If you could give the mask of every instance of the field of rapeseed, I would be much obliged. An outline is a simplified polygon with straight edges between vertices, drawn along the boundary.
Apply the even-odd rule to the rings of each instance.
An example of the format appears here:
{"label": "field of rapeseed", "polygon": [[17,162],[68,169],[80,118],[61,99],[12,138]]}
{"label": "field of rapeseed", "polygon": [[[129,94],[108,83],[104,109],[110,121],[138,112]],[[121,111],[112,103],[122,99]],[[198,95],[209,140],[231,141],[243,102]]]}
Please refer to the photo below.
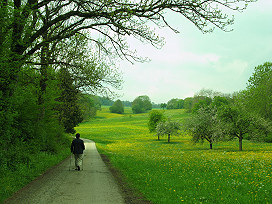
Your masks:
{"label": "field of rapeseed", "polygon": [[[128,108],[124,115],[113,114],[109,113],[108,108],[104,108],[98,115],[97,119],[83,123],[76,130],[81,133],[82,137],[94,140],[100,152],[108,155],[113,165],[121,171],[127,179],[129,183],[139,190],[145,197],[154,203],[170,204],[177,203],[272,203],[272,145],[265,143],[255,143],[248,141],[243,141],[244,151],[238,152],[238,141],[224,142],[213,145],[214,150],[209,150],[209,146],[207,143],[195,145],[191,143],[191,139],[188,135],[175,136],[171,138],[172,143],[168,143],[166,138],[163,138],[159,141],[154,133],[149,133],[147,126],[148,114],[141,114],[133,115]],[[165,114],[177,120],[185,120],[190,115],[181,110],[167,110]]]}

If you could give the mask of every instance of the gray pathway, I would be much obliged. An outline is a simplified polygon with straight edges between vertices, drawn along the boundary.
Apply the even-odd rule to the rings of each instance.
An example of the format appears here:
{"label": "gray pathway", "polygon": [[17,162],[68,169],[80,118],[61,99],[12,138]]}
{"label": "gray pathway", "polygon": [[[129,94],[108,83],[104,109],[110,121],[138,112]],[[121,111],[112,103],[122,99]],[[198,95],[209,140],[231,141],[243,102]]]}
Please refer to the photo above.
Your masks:
{"label": "gray pathway", "polygon": [[68,204],[72,203],[75,204],[121,204],[125,203],[120,191],[112,175],[102,160],[96,148],[95,143],[89,140],[84,140],[86,148],[84,155],[83,171],[69,170],[70,159],[66,159],[62,164],[46,173],[39,178],[35,180],[18,192],[11,198],[4,203],[29,204],[59,204],[63,203]]}

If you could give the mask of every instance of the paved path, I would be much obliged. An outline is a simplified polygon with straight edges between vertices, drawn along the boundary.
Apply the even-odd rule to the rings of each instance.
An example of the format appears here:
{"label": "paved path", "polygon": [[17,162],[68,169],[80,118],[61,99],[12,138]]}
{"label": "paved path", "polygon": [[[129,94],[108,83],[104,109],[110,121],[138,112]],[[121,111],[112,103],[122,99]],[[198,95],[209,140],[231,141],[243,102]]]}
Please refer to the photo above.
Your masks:
{"label": "paved path", "polygon": [[8,199],[5,203],[28,204],[69,204],[71,203],[76,204],[121,204],[125,203],[120,191],[112,175],[102,160],[96,148],[95,143],[89,140],[84,140],[86,148],[84,155],[83,171],[77,171],[73,170],[69,171],[70,158],[65,160],[65,161],[55,168],[51,169],[51,170],[32,182],[24,188],[15,194],[12,198]]}

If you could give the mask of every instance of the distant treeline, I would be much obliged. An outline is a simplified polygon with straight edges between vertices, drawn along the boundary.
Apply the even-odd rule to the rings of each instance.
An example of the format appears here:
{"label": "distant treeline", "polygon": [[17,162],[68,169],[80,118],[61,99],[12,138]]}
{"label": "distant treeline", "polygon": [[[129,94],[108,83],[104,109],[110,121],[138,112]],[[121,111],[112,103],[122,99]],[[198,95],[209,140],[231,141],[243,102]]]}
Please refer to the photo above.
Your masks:
{"label": "distant treeline", "polygon": [[[99,100],[100,104],[103,106],[111,106],[115,103],[114,102],[112,99],[110,99],[107,97],[96,96]],[[127,107],[131,107],[132,103],[133,102],[127,101],[121,101],[124,106]]]}
{"label": "distant treeline", "polygon": [[[113,105],[115,101],[110,99],[107,97],[95,96],[99,99],[100,105],[105,106],[111,106]],[[124,101],[121,101],[124,107],[130,107],[132,106],[132,102],[131,101],[127,101],[128,100]],[[153,102],[152,103],[152,108],[161,108],[161,104],[157,104]]]}

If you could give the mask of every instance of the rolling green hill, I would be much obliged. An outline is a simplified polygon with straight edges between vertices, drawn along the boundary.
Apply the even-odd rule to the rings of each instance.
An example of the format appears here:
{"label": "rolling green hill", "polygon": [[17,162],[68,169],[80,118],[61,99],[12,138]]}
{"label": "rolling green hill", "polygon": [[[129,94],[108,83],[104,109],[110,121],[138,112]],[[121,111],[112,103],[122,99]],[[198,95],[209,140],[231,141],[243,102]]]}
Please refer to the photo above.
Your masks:
{"label": "rolling green hill", "polygon": [[[126,108],[124,115],[113,114],[109,112],[108,107],[104,107],[98,114],[96,119],[83,123],[75,129],[84,137],[95,141],[98,149],[102,153],[107,155],[114,166],[120,170],[130,184],[137,189],[148,199],[154,203],[239,203],[272,203],[272,148],[271,144],[263,143],[255,143],[244,140],[244,152],[238,152],[238,141],[222,142],[213,145],[214,150],[209,150],[209,144],[204,142],[203,144],[193,144],[189,135],[173,136],[169,144],[166,137],[158,141],[155,133],[150,133],[147,126],[148,114],[140,114],[134,115],[129,108]],[[182,110],[166,110],[165,115],[169,116],[175,120],[184,120],[191,115]]]}

